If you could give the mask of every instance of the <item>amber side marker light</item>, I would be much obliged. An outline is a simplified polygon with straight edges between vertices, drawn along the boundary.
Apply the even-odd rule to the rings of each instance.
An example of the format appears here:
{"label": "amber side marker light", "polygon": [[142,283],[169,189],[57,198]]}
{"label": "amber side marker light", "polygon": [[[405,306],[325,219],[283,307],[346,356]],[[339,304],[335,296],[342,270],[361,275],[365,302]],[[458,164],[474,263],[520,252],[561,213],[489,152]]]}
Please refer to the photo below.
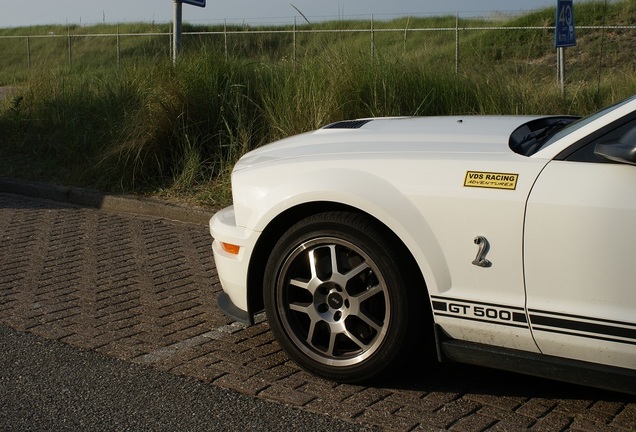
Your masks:
{"label": "amber side marker light", "polygon": [[223,242],[221,242],[221,245],[223,249],[227,252],[231,254],[236,255],[238,254],[240,250],[240,246]]}

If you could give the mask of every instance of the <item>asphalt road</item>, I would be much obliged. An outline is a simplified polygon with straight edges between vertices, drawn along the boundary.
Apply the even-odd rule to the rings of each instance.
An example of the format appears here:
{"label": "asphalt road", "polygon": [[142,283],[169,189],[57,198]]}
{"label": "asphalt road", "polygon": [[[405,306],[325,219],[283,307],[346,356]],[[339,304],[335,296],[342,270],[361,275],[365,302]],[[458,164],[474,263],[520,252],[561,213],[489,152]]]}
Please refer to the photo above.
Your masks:
{"label": "asphalt road", "polygon": [[[135,214],[104,205],[110,201],[99,198],[93,208],[7,193],[7,184],[0,194],[0,382],[0,430],[363,430],[367,428],[402,431],[439,430],[476,431],[496,430],[585,431],[636,431],[636,399],[630,396],[494,370],[423,360],[389,378],[366,386],[336,384],[305,373],[282,352],[263,319],[249,329],[229,319],[216,308],[216,296],[220,290],[210,250],[210,238],[205,224],[171,221],[135,204]],[[63,193],[67,197],[78,198],[76,193]]]}
{"label": "asphalt road", "polygon": [[241,394],[237,392],[205,384],[194,379],[174,375],[101,355],[93,351],[76,349],[62,343],[0,327],[0,349],[3,354],[0,358],[0,392],[2,399],[0,406],[0,428],[4,431],[29,431],[38,430],[61,431],[142,431],[274,431],[350,431],[371,430],[346,422]]}

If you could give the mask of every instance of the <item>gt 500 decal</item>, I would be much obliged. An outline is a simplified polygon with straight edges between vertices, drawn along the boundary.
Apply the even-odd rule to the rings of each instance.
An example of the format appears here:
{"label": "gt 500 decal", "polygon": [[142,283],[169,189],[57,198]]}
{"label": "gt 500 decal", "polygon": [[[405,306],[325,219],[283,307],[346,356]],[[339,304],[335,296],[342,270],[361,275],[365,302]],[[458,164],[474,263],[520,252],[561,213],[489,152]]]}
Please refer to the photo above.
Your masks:
{"label": "gt 500 decal", "polygon": [[431,296],[432,299],[433,311],[435,315],[490,323],[524,328],[528,328],[527,318],[523,308],[518,307],[501,305],[435,296]]}
{"label": "gt 500 decal", "polygon": [[534,332],[549,332],[568,336],[585,338],[632,345],[636,345],[636,323],[581,316],[533,309],[529,310],[531,323],[530,327],[524,308],[438,296],[431,296],[434,316],[439,316],[523,328],[530,328]]}

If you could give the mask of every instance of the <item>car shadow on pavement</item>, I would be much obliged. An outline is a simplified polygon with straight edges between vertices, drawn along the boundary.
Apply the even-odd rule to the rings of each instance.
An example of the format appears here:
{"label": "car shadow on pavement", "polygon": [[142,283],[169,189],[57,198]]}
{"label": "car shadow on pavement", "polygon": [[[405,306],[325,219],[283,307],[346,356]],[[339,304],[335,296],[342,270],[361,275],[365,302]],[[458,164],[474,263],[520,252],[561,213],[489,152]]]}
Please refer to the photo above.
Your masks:
{"label": "car shadow on pavement", "polygon": [[430,356],[401,368],[375,381],[371,387],[386,388],[402,391],[465,393],[478,394],[486,394],[498,396],[561,399],[599,399],[627,403],[636,402],[636,396],[528,375],[466,364],[452,363],[440,363],[434,357]]}

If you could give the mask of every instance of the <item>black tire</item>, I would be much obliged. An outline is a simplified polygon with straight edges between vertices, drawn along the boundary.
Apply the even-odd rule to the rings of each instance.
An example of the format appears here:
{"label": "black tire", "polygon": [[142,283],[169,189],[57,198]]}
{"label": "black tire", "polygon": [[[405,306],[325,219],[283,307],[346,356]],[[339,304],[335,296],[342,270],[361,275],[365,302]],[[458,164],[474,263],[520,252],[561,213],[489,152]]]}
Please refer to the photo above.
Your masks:
{"label": "black tire", "polygon": [[[403,259],[394,240],[366,216],[347,212],[329,212],[315,215],[302,220],[287,230],[274,247],[267,264],[264,279],[264,302],[269,323],[274,335],[288,355],[306,370],[326,378],[342,382],[359,382],[368,380],[402,359],[407,343],[417,329],[414,329],[420,295],[409,291],[408,276],[412,269],[403,269]],[[414,288],[423,290],[422,285]]]}

